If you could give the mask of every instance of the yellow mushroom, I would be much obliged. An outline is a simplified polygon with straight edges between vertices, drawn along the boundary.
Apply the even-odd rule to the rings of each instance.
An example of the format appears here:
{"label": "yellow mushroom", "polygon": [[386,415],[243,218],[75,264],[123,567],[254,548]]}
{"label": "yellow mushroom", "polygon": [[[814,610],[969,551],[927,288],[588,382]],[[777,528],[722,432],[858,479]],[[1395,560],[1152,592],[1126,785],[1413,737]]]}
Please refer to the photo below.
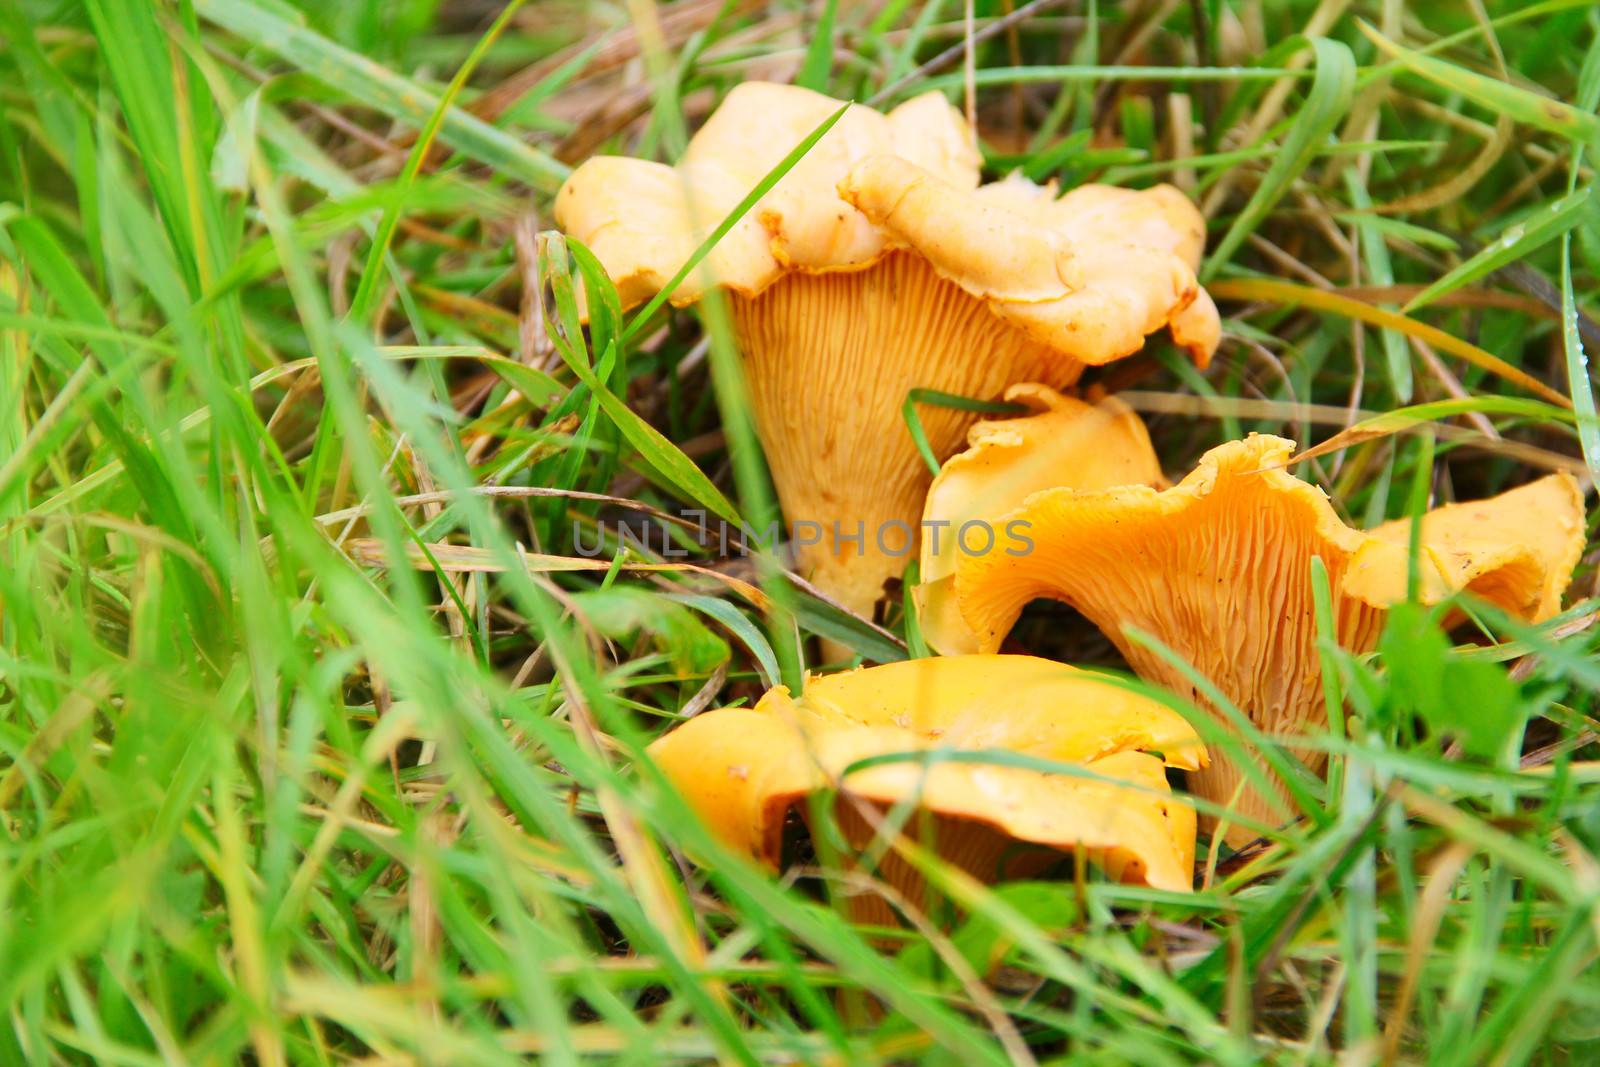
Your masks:
{"label": "yellow mushroom", "polygon": [[919,585],[913,590],[923,631],[932,646],[943,655],[977,652],[980,644],[961,616],[954,593],[958,560],[965,555],[1000,551],[1021,554],[1029,549],[1027,524],[1012,526],[1001,519],[1036,491],[1064,486],[1085,489],[1129,485],[1164,485],[1159,463],[1142,420],[1123,404],[1110,396],[1094,404],[1061,395],[1034,382],[1008,388],[1004,399],[1031,407],[1034,413],[1016,418],[981,420],[968,431],[968,449],[948,459],[929,489],[923,513]]}
{"label": "yellow mushroom", "polygon": [[[1190,695],[1199,695],[1166,660],[1126,636],[1129,625],[1153,634],[1208,678],[1269,737],[1300,737],[1325,725],[1309,562],[1319,556],[1328,570],[1339,644],[1357,652],[1373,649],[1389,606],[1406,598],[1411,523],[1397,520],[1363,533],[1343,524],[1322,491],[1282,469],[1295,450],[1292,441],[1255,434],[1210,450],[1188,477],[1165,491],[1143,486],[1091,489],[1056,488],[1035,493],[996,522],[1027,521],[1034,550],[1023,556],[994,553],[959,557],[953,582],[963,624],[953,635],[929,631],[936,648],[975,637],[979,651],[996,650],[1029,600],[1044,597],[1065,601],[1113,640],[1139,674]],[[1584,543],[1583,495],[1570,475],[1558,473],[1486,500],[1439,507],[1421,520],[1420,593],[1430,603],[1463,589],[1523,619],[1539,621],[1555,613]],[[1222,757],[1190,778],[1195,796],[1230,804],[1243,779],[1236,763]],[[1245,786],[1236,807],[1245,814],[1272,823],[1282,809]],[[1300,759],[1319,770],[1322,757],[1290,747]],[[1235,843],[1254,833],[1238,827],[1228,835]]]}
{"label": "yellow mushroom", "polygon": [[[932,846],[947,861],[986,881],[1035,873],[1063,854],[1082,854],[1119,880],[1181,891],[1191,888],[1195,826],[1193,808],[1171,792],[1163,767],[1194,769],[1205,763],[1205,749],[1190,724],[1162,705],[1119,688],[1093,673],[1034,657],[984,655],[921,659],[808,679],[802,698],[779,685],[751,709],[722,709],[697,716],[653,743],[649,754],[725,844],[776,869],[785,819],[810,793],[839,788],[838,821],[853,847],[864,848],[875,830],[855,805],[862,801],[881,812],[908,799],[921,809],[905,825],[908,834],[932,824]],[[887,762],[845,772],[869,756],[939,751],[1006,750],[1081,767],[1083,776],[981,762]],[[891,853],[878,873],[915,902],[922,883],[911,867]],[[881,906],[858,912],[858,917],[886,917]]]}
{"label": "yellow mushroom", "polygon": [[[866,615],[917,548],[917,522],[930,477],[899,414],[911,389],[922,388],[988,399],[1019,380],[1071,385],[1085,368],[1137,352],[1148,334],[1164,327],[1204,365],[1220,337],[1216,308],[1195,279],[1205,228],[1196,207],[1170,186],[1135,192],[1088,185],[1057,199],[1054,188],[1013,178],[978,189],[980,159],[965,121],[935,92],[883,113],[855,105],[670,294],[674,305],[692,304],[713,284],[729,292],[757,427],[784,511],[791,523],[816,523],[797,546],[803,572],[847,607]],[[792,86],[748,82],[735,88],[691,141],[678,166],[601,156],[579,166],[556,197],[556,222],[597,254],[628,306],[645,300],[670,281],[701,241],[788,152],[841,105],[830,97]],[[931,446],[941,458],[957,448],[974,415],[928,406],[921,415]]]}

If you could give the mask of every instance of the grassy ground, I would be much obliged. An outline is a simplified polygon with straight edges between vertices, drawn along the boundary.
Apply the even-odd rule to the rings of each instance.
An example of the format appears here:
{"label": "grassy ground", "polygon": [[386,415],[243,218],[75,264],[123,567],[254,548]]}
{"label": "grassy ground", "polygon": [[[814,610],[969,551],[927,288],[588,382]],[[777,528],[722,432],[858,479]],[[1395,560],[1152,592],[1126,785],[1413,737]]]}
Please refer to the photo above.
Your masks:
{"label": "grassy ground", "polygon": [[[669,159],[727,86],[751,78],[800,79],[856,100],[961,86],[962,4],[536,3],[506,13],[493,1],[0,0],[0,1039],[0,1062],[555,1061],[1246,1063],[1600,1063],[1600,787],[1592,710],[1600,676],[1586,562],[1566,616],[1537,630],[1486,618],[1465,655],[1412,613],[1375,658],[1327,657],[1348,698],[1349,739],[1334,745],[1339,787],[1314,818],[1246,856],[1212,855],[1190,897],[1084,881],[974,891],[954,932],[900,948],[855,930],[830,908],[816,869],[775,881],[729,860],[707,871],[680,858],[710,842],[635,757],[641,744],[695,709],[757,697],[767,676],[793,672],[811,632],[845,638],[871,662],[903,655],[897,616],[881,632],[845,623],[799,593],[775,623],[715,574],[565,571],[533,553],[573,557],[571,520],[639,518],[596,492],[675,512],[718,490],[753,517],[769,506],[757,471],[731,470],[711,376],[727,339],[686,313],[660,314],[608,366],[540,312],[567,276],[539,258],[550,198],[568,167],[603,147]],[[991,169],[1135,185],[1173,179],[1205,205],[1227,339],[1212,371],[1198,376],[1161,343],[1103,377],[1145,411],[1169,472],[1248,428],[1316,442],[1379,412],[1408,412],[1301,469],[1360,522],[1600,463],[1584,350],[1600,333],[1581,313],[1600,278],[1600,202],[1591,201],[1600,91],[1600,18],[1587,2],[1205,0],[1118,4],[1052,3],[974,47],[976,98]],[[1035,617],[1021,636],[1040,651],[1116,666],[1088,629],[1059,613]],[[982,35],[1011,5],[984,0],[970,26]]]}

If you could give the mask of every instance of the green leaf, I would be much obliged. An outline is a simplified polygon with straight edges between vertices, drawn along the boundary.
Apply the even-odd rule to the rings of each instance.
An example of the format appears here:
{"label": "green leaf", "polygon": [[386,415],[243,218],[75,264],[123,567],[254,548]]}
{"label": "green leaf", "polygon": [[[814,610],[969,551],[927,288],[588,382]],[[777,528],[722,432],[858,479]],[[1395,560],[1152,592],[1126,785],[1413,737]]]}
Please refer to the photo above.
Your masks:
{"label": "green leaf", "polygon": [[[1360,252],[1368,273],[1374,285],[1387,286],[1394,284],[1394,275],[1387,245],[1384,240],[1383,217],[1370,213],[1370,196],[1357,168],[1351,167],[1344,170],[1345,183],[1354,205],[1361,210],[1347,217],[1358,230]],[[1403,335],[1391,329],[1379,328],[1379,336],[1395,397],[1402,403],[1410,402],[1413,392],[1413,379],[1408,348]]]}
{"label": "green leaf", "polygon": [[475,357],[509,385],[538,407],[547,407],[558,402],[567,395],[567,389],[545,372],[505,357],[482,354]]}
{"label": "green leaf", "polygon": [[593,371],[576,362],[568,364],[591,391],[600,406],[644,461],[672,486],[712,512],[731,521],[739,521],[736,509],[697,466],[672,442],[638,415],[606,388]]}
{"label": "green leaf", "polygon": [[[589,390],[600,407],[647,464],[677,490],[718,516],[735,522],[739,521],[738,511],[695,464],[672,442],[633,411],[609,390],[594,369],[589,366],[573,342],[574,336],[581,342],[581,331],[577,332],[575,309],[562,308],[562,331],[554,332],[552,338],[565,363]],[[566,262],[567,238],[551,234],[542,261],[548,266],[557,291],[558,303],[569,303],[562,296],[571,287]],[[610,354],[618,343],[614,338],[598,362],[603,366],[613,358]]]}
{"label": "green leaf", "polygon": [[246,193],[249,186],[249,167],[256,143],[256,133],[263,89],[258,87],[247,95],[227,114],[224,132],[213,151],[211,163],[212,179],[218,189],[238,193]]}
{"label": "green leaf", "polygon": [[1562,337],[1570,392],[1583,454],[1592,476],[1600,484],[1600,418],[1593,393],[1589,359],[1578,326],[1576,301],[1572,282],[1570,233],[1562,236],[1561,274],[1562,320]]}
{"label": "green leaf", "polygon": [[737,637],[749,650],[754,657],[762,685],[769,688],[780,683],[780,673],[777,658],[770,644],[750,618],[724,599],[700,595],[671,595],[677,601],[702,612],[719,622]]}
{"label": "green leaf", "polygon": [[[1075,896],[1062,892],[1061,884],[1041,881],[1023,881],[996,885],[993,890],[995,898],[1047,934],[1066,934],[1081,920],[1081,911]],[[950,942],[978,976],[988,976],[1014,946],[1003,925],[989,914],[975,914],[968,917],[950,937]],[[915,941],[900,954],[901,963],[911,972],[932,978],[945,972],[933,947],[925,941]],[[944,984],[957,989],[959,985],[947,977]]]}
{"label": "green leaf", "polygon": [[1034,182],[1042,181],[1068,163],[1077,160],[1089,143],[1093,135],[1093,130],[1083,129],[1070,134],[1045,150],[1026,157],[1020,164],[1026,177]]}
{"label": "green leaf", "polygon": [[910,658],[926,658],[934,654],[925,639],[916,604],[915,591],[920,582],[920,563],[914,560],[907,567],[903,577],[902,606],[906,644]]}
{"label": "green leaf", "polygon": [[[506,27],[523,0],[510,0],[477,42],[429,114],[409,153],[396,184],[403,195],[415,181],[444,122],[471,73]],[[366,263],[350,306],[350,314],[358,321],[364,321],[386,273],[384,269],[394,234],[399,226],[403,199],[386,208],[371,242]]]}
{"label": "green leaf", "polygon": [[[1572,238],[1570,230],[1561,236],[1561,314],[1563,347],[1567,371],[1569,392],[1577,422],[1583,454],[1592,476],[1600,483],[1600,429],[1593,392],[1590,365],[1578,324],[1578,309],[1572,279]],[[1592,112],[1600,101],[1600,35],[1596,35],[1587,52],[1579,78],[1578,105],[1587,112]],[[1574,147],[1569,164],[1568,190],[1574,190],[1579,177],[1582,147]],[[1592,183],[1584,187],[1585,194],[1593,190]]]}
{"label": "green leaf", "polygon": [[[1425,247],[1454,252],[1459,248],[1458,242],[1449,236],[1416,224],[1382,215],[1372,214],[1365,210],[1335,212],[1333,216],[1343,222],[1369,227],[1376,232],[1393,236]],[[1357,208],[1364,208],[1370,205],[1357,203]],[[1378,284],[1390,284],[1377,282],[1375,277],[1374,282]]]}
{"label": "green leaf", "polygon": [[846,646],[859,654],[868,662],[884,663],[895,662],[908,658],[907,649],[888,633],[848,613],[790,586],[790,595],[793,599],[793,612],[800,625],[822,637]]}
{"label": "green leaf", "polygon": [[1418,715],[1435,735],[1447,735],[1459,741],[1465,751],[1488,761],[1503,760],[1520,734],[1527,714],[1519,689],[1500,665],[1484,660],[1456,655],[1432,612],[1416,604],[1404,603],[1392,607],[1378,648],[1390,679],[1389,698],[1396,711]]}

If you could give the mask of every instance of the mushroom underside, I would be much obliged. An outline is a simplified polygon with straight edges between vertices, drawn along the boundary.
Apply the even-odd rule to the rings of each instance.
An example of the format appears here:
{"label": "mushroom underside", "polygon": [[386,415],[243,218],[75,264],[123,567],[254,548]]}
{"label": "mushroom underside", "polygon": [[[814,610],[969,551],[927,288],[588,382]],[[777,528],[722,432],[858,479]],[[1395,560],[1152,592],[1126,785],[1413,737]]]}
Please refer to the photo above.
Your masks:
{"label": "mushroom underside", "polygon": [[[872,874],[890,890],[896,900],[866,884],[847,887],[850,918],[861,924],[888,927],[899,925],[898,908],[903,905],[928,915],[939,907],[939,896],[930,889],[924,874],[894,848],[882,847],[879,829],[890,814],[890,806],[842,795],[834,806],[834,822],[852,853],[862,855],[873,851],[881,853]],[[902,834],[938,855],[942,861],[987,884],[1039,876],[1069,854],[1056,849],[1019,841],[983,821],[925,811],[914,812],[903,827]],[[816,829],[807,807],[799,806],[814,839]]]}
{"label": "mushroom underside", "polygon": [[[795,543],[801,571],[851,610],[869,617],[887,579],[897,576],[916,552],[924,497],[932,478],[900,413],[911,391],[921,388],[992,401],[1015,381],[1037,381],[1061,388],[1077,380],[1084,365],[1049,349],[995,318],[983,302],[941,277],[917,254],[898,250],[863,270],[790,274],[757,296],[731,298],[757,428],[786,517],[820,539],[816,544]],[[933,405],[919,405],[916,410],[933,452],[942,460],[957,449],[977,414]]]}
{"label": "mushroom underside", "polygon": [[[1055,514],[1035,512],[1037,526],[1052,530],[1051,538],[1039,537],[1034,555],[1017,561],[1010,576],[973,584],[972,611],[991,622],[980,636],[985,647],[999,644],[1026,603],[1039,597],[1063,601],[1104,632],[1140,676],[1156,681],[1206,706],[1201,694],[1179,667],[1131,635],[1135,630],[1154,635],[1225,694],[1270,738],[1294,738],[1324,724],[1324,715],[1309,560],[1320,553],[1329,569],[1330,586],[1337,591],[1344,561],[1331,554],[1311,523],[1277,526],[1264,498],[1243,504],[1209,497],[1196,504],[1192,524],[1108,518],[1065,506]],[[1281,782],[1276,797],[1263,796],[1244,783],[1244,770],[1224,751],[1209,766],[1190,773],[1192,791],[1267,824],[1280,825],[1288,815]],[[1386,612],[1348,597],[1337,596],[1335,606],[1340,645],[1359,653],[1374,648]],[[1293,746],[1289,751],[1314,771],[1320,771],[1325,755]],[[1233,841],[1255,837],[1255,830],[1230,830]],[[1215,824],[1202,814],[1202,826]]]}
{"label": "mushroom underside", "polygon": [[[1138,674],[1209,706],[1183,670],[1136,635],[1149,633],[1214,685],[1270,739],[1286,741],[1291,754],[1319,773],[1326,753],[1292,744],[1326,725],[1310,567],[1315,556],[1326,566],[1338,644],[1358,654],[1375,648],[1391,602],[1404,598],[1408,537],[1394,523],[1366,535],[1343,526],[1316,489],[1272,467],[1288,457],[1288,443],[1254,439],[1218,449],[1216,463],[1165,494],[1143,489],[1079,494],[1053,491],[1037,494],[1011,514],[1028,516],[1036,549],[1026,557],[994,556],[964,560],[957,582],[962,614],[985,652],[998,648],[1028,601],[1055,599],[1078,611],[1110,638]],[[1423,592],[1432,601],[1459,588],[1524,618],[1543,619],[1555,609],[1581,543],[1582,507],[1569,479],[1552,478],[1475,505],[1442,509],[1425,520]],[[1266,795],[1249,784],[1239,758],[1214,748],[1212,764],[1189,776],[1193,793],[1266,825],[1280,825],[1292,814],[1285,787],[1252,755],[1274,788]],[[1539,544],[1474,534],[1510,514],[1542,515]],[[1232,845],[1256,837],[1255,829],[1233,824],[1226,835]]]}
{"label": "mushroom underside", "polygon": [[[866,854],[874,860],[873,874],[904,902],[920,911],[936,899],[919,868],[881,837],[896,804],[920,801],[899,826],[899,834],[984,884],[1038,876],[1065,858],[1090,864],[1111,880],[1178,891],[1188,890],[1192,880],[1192,846],[1195,816],[1189,804],[1168,792],[1159,758],[1125,751],[1087,772],[1118,776],[1118,782],[1097,782],[1080,791],[1063,790],[1058,798],[1068,801],[1045,813],[1026,813],[1002,801],[989,811],[941,802],[932,795],[942,790],[930,783],[924,796],[912,780],[920,770],[888,768],[872,782],[872,771],[860,776],[865,788],[840,791],[833,809],[835,823],[851,851],[847,866]],[[765,860],[777,867],[782,821],[797,809],[814,835],[813,814],[805,793],[772,802]],[[855,921],[895,925],[892,900],[869,889],[851,894],[851,914]],[[982,768],[962,767],[961,776],[982,779]]]}

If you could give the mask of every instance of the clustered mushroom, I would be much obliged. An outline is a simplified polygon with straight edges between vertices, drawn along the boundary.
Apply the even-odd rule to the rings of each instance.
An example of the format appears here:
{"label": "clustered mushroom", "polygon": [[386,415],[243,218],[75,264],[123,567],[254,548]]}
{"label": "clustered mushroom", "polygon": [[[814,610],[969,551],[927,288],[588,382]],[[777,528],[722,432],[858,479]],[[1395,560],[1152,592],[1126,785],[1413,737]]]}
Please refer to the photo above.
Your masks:
{"label": "clustered mushroom", "polygon": [[[1165,770],[1178,767],[1211,810],[1233,809],[1230,844],[1283,817],[1281,781],[1266,795],[1253,790],[1236,759],[1207,751],[1183,717],[1096,674],[1033,657],[996,655],[1027,602],[1044,596],[1066,602],[1108,635],[1138,674],[1207,703],[1182,670],[1133,634],[1151,633],[1314,771],[1320,755],[1294,743],[1325,724],[1310,565],[1315,557],[1328,569],[1337,642],[1358,653],[1374,647],[1388,607],[1409,596],[1412,523],[1400,520],[1361,532],[1341,522],[1323,492],[1287,471],[1294,443],[1258,434],[1211,449],[1179,484],[1166,482],[1141,419],[1115,399],[1062,396],[1086,368],[1130,356],[1163,327],[1203,368],[1221,337],[1217,310],[1196,280],[1205,228],[1196,208],[1171,186],[1135,191],[1088,185],[1064,194],[1015,176],[982,186],[971,130],[940,95],[929,92],[885,114],[854,105],[668,295],[682,307],[721,287],[730,300],[758,432],[786,515],[831,534],[798,547],[800,565],[819,587],[856,612],[869,613],[913,545],[921,553],[916,615],[937,657],[809,679],[800,697],[776,686],[755,707],[708,711],[652,744],[649,754],[725,844],[771,867],[779,863],[784,822],[805,798],[832,791],[836,821],[854,850],[867,847],[893,806],[921,809],[905,828],[951,863],[985,880],[1034,873],[1065,853],[1086,857],[1114,878],[1177,891],[1191,888],[1196,815],[1170,788]],[[712,229],[841,102],[801,88],[750,82],[733,89],[674,166],[603,156],[579,166],[557,197],[556,221],[597,255],[628,307],[662,291]],[[1531,622],[1555,615],[1584,543],[1583,496],[1570,476],[1556,474],[1488,500],[1439,507],[1420,519],[1420,597],[1434,603],[1463,590]],[[930,409],[923,420],[929,444],[946,462],[932,481],[899,412],[915,388],[1020,404],[1028,415],[982,421],[960,410]],[[920,873],[890,850],[877,871],[908,900],[923,892]],[[972,751],[996,749],[1054,761],[1050,769],[986,762]],[[858,918],[888,919],[882,902],[859,906]],[[904,531],[896,549],[880,538],[893,525]]]}
{"label": "clustered mushroom", "polygon": [[[1172,662],[1127,635],[1130,625],[1154,636],[1212,682],[1270,738],[1297,739],[1325,725],[1310,560],[1320,557],[1328,572],[1338,642],[1356,653],[1375,648],[1389,606],[1407,598],[1411,523],[1402,519],[1362,532],[1343,524],[1322,491],[1285,470],[1295,444],[1279,437],[1253,434],[1210,450],[1184,480],[1164,491],[1147,484],[1066,484],[1000,500],[1001,509],[984,515],[990,523],[1025,523],[1035,548],[1026,555],[991,553],[957,556],[941,596],[956,603],[924,619],[925,636],[940,651],[997,650],[1028,602],[1047,597],[1068,603],[1107,635],[1139,674],[1195,697],[1201,696]],[[1419,597],[1431,604],[1463,590],[1522,619],[1539,622],[1555,614],[1584,543],[1584,499],[1572,476],[1557,473],[1489,499],[1439,507],[1422,517]],[[1244,783],[1238,761],[1221,756],[1189,778],[1195,794],[1270,825],[1283,822],[1281,806]],[[960,485],[983,445],[952,459],[934,485],[930,501]],[[1314,770],[1321,768],[1321,754],[1291,746],[1291,751]],[[1255,832],[1238,823],[1227,835],[1232,843],[1255,836]],[[989,433],[980,423],[972,437],[981,443]]]}
{"label": "clustered mushroom", "polygon": [[[669,297],[674,305],[694,304],[713,285],[729,294],[757,431],[789,522],[816,523],[823,534],[796,545],[800,567],[819,588],[853,611],[869,615],[887,580],[913,558],[929,473],[899,415],[910,393],[919,388],[989,400],[1020,380],[1061,387],[1074,383],[1085,367],[1127,357],[1163,326],[1204,366],[1219,340],[1218,312],[1195,278],[1205,229],[1194,205],[1169,185],[1138,192],[1087,185],[1057,199],[1054,187],[1014,178],[979,187],[979,160],[968,125],[939,93],[927,93],[884,114],[856,105],[730,231]],[[702,241],[779,162],[843,103],[799,87],[753,82],[737,86],[691,140],[676,168],[638,159],[596,156],[577,168],[556,197],[556,222],[595,253],[615,283],[625,307],[641,302],[668,284]],[[935,406],[921,418],[931,447],[940,459],[955,451],[974,414]]]}

